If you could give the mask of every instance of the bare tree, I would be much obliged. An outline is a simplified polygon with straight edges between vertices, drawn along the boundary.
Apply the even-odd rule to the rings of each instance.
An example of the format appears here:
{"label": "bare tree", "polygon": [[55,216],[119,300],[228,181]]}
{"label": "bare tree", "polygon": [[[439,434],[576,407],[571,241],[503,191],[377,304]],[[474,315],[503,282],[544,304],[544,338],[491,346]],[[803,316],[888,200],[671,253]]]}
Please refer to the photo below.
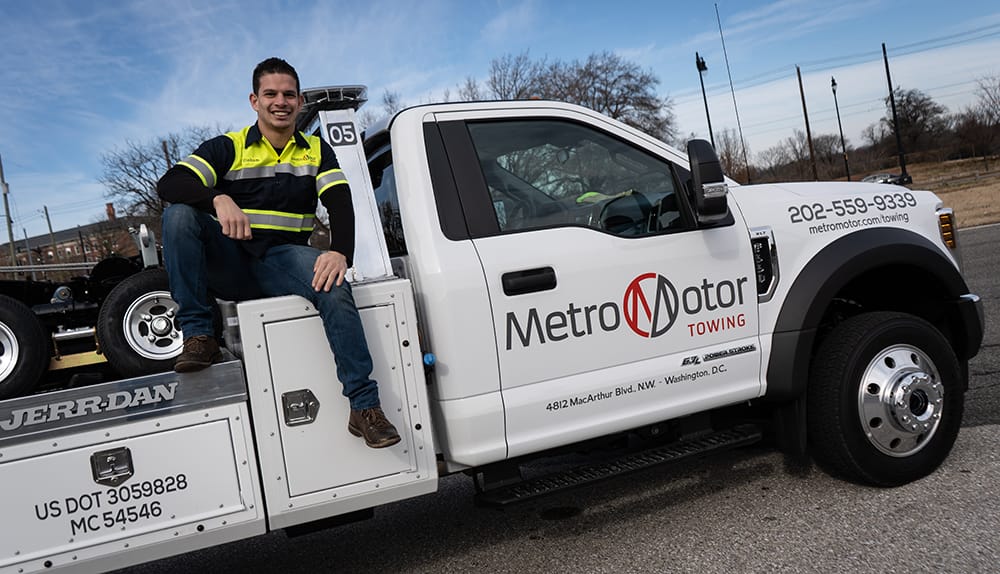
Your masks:
{"label": "bare tree", "polygon": [[833,179],[844,175],[843,164],[843,159],[839,137],[834,134],[818,134],[813,137],[813,147],[816,157],[819,175],[821,179]]}
{"label": "bare tree", "polygon": [[1000,137],[1000,76],[981,78],[978,83],[976,104],[968,107],[954,118],[954,128],[956,139],[968,145],[972,155],[982,157],[987,171],[989,170],[988,158],[995,150]]}
{"label": "bare tree", "polygon": [[776,147],[781,151],[776,151],[774,155],[784,161],[783,165],[772,167],[771,172],[779,176],[778,179],[795,180],[812,180],[810,162],[809,147],[805,132],[795,129],[792,136],[783,139]]}
{"label": "bare tree", "polygon": [[791,162],[807,162],[809,158],[808,143],[805,132],[797,129],[793,131],[793,136],[786,138],[784,142],[790,152]]}
{"label": "bare tree", "polygon": [[671,99],[659,97],[654,91],[660,80],[651,73],[611,52],[590,55],[585,62],[575,61],[569,64],[555,64],[549,68],[545,91],[559,99],[579,104],[614,118],[664,140],[672,140],[677,136]]}
{"label": "bare tree", "polygon": [[931,97],[917,89],[905,90],[897,87],[894,91],[898,121],[898,127],[892,115],[889,98],[886,98],[886,115],[879,121],[888,128],[888,133],[894,136],[898,131],[906,153],[930,150],[942,135],[948,131],[948,125],[945,116],[947,109],[934,101]]}
{"label": "bare tree", "polygon": [[388,90],[384,90],[382,97],[382,108],[385,115],[392,115],[406,107],[401,98],[398,92],[391,92]]}
{"label": "bare tree", "polygon": [[[759,170],[762,179],[768,181],[799,180],[812,180],[811,160],[806,134],[800,130],[795,130],[792,136],[787,138],[756,156],[757,166],[752,166]],[[813,137],[813,149],[816,156],[818,171],[821,179],[832,179],[844,176],[843,157],[839,136],[832,134],[818,134]]]}
{"label": "bare tree", "polygon": [[532,62],[526,50],[516,56],[509,54],[496,58],[491,61],[489,76],[486,83],[492,99],[505,100],[524,99],[540,96],[542,91],[542,87],[546,74],[546,67],[544,59],[539,62]]}
{"label": "bare tree", "polygon": [[561,62],[532,61],[527,51],[515,56],[508,54],[492,61],[489,76],[486,82],[489,97],[493,99],[522,99],[537,97],[579,104],[614,118],[666,141],[675,141],[677,136],[672,99],[659,97],[654,91],[660,80],[651,73],[611,52],[592,53],[585,61]]}
{"label": "bare tree", "polygon": [[727,128],[716,132],[716,143],[717,153],[724,173],[730,177],[742,183],[746,183],[746,164],[744,160],[743,148],[738,134],[735,129]]}
{"label": "bare tree", "polygon": [[792,161],[792,157],[787,145],[783,142],[765,150],[757,155],[757,167],[764,181],[779,181],[785,178],[783,174]]}
{"label": "bare tree", "polygon": [[1000,124],[1000,75],[995,75],[982,78],[978,80],[977,95],[978,100],[977,105],[982,111],[988,120],[995,125]]}
{"label": "bare tree", "polygon": [[862,135],[863,139],[868,146],[878,146],[891,136],[891,132],[880,122],[871,124],[864,129]]}
{"label": "bare tree", "polygon": [[123,147],[113,149],[102,156],[103,174],[99,180],[106,188],[105,197],[112,200],[121,214],[143,221],[159,229],[158,221],[164,207],[156,192],[156,183],[168,168],[188,155],[202,142],[223,130],[204,127],[192,127],[180,133],[173,133],[146,142],[126,141]]}
{"label": "bare tree", "polygon": [[382,94],[381,99],[381,108],[376,109],[368,107],[358,112],[357,119],[360,129],[364,129],[370,126],[383,117],[393,115],[407,106],[403,101],[399,93],[385,89]]}
{"label": "bare tree", "polygon": [[977,156],[982,157],[987,170],[989,169],[988,158],[1000,134],[996,124],[991,124],[989,117],[982,109],[976,106],[969,106],[954,118],[954,126],[955,136],[962,144],[966,144],[968,152],[973,157]]}
{"label": "bare tree", "polygon": [[463,84],[458,87],[458,96],[461,101],[478,101],[487,99],[485,92],[476,79],[471,76],[467,76]]}

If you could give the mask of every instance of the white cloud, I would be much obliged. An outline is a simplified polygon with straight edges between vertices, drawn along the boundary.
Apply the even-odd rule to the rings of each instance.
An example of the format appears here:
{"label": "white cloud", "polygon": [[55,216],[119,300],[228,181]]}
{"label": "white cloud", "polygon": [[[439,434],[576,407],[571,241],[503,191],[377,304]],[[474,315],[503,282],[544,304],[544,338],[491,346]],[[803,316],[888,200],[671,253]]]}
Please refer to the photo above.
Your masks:
{"label": "white cloud", "polygon": [[483,41],[489,44],[497,46],[509,45],[512,38],[521,38],[536,25],[537,15],[534,0],[522,0],[502,10],[481,28],[480,36]]}

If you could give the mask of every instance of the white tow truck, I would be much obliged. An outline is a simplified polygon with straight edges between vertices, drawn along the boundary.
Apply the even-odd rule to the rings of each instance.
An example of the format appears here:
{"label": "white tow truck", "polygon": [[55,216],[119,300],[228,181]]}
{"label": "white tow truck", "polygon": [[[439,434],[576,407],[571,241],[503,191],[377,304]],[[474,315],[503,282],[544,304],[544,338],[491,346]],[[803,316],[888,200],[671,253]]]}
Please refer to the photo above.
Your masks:
{"label": "white tow truck", "polygon": [[[403,437],[394,447],[373,451],[346,431],[348,410],[316,309],[295,296],[223,304],[227,361],[194,374],[168,372],[0,401],[0,500],[6,532],[0,539],[0,573],[103,571],[367,509],[435,491],[439,476],[463,471],[473,477],[481,503],[501,505],[655,464],[754,442],[768,434],[789,456],[811,456],[832,473],[881,487],[903,484],[932,472],[949,453],[960,426],[968,360],[979,351],[983,327],[981,306],[962,278],[953,215],[933,193],[862,183],[806,183],[739,186],[724,177],[711,146],[693,140],[686,155],[635,129],[579,106],[547,101],[448,103],[410,107],[361,134],[354,119],[365,90],[358,86],[309,89],[300,127],[333,145],[353,187],[359,246],[352,279],[385,410]],[[643,438],[649,449],[554,476],[520,480],[519,464],[533,457],[622,435]]]}

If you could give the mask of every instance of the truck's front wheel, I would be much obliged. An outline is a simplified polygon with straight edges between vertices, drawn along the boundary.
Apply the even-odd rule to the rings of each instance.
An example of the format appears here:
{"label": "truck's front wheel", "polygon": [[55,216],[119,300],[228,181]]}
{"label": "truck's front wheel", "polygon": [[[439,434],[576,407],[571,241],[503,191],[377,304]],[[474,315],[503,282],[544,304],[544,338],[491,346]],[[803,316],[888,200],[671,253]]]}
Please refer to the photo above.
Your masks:
{"label": "truck's front wheel", "polygon": [[949,343],[937,329],[918,317],[901,313],[877,312],[853,317],[841,323],[824,339],[812,364],[807,397],[808,436],[814,457],[825,469],[850,479],[879,486],[896,486],[921,478],[936,469],[949,453],[958,434],[964,405],[964,382],[961,368]]}
{"label": "truck's front wheel", "polygon": [[175,317],[177,306],[170,295],[166,272],[161,269],[149,269],[132,275],[117,285],[104,300],[99,313],[97,333],[102,350],[111,366],[122,376],[131,377],[171,370],[174,359],[182,352],[183,338]]}
{"label": "truck's front wheel", "polygon": [[45,332],[41,324],[29,308],[19,301],[7,296],[0,295],[0,400],[27,393],[36,385],[46,369],[50,358],[49,347]]}

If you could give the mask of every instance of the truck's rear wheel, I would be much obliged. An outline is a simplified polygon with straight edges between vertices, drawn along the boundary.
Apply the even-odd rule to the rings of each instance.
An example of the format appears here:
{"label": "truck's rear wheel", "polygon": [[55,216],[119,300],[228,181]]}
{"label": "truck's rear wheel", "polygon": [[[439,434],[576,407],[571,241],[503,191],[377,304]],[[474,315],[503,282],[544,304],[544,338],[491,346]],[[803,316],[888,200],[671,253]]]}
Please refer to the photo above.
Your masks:
{"label": "truck's rear wheel", "polygon": [[149,269],[130,276],[113,288],[102,304],[98,319],[97,334],[102,350],[111,366],[122,376],[131,377],[171,370],[175,357],[181,353],[183,346],[183,337],[176,321],[177,305],[170,296],[167,275],[163,269]]}
{"label": "truck's rear wheel", "polygon": [[0,295],[0,400],[27,393],[35,386],[46,369],[50,358],[49,347],[44,329],[34,314],[27,306],[11,297]]}
{"label": "truck's rear wheel", "polygon": [[896,486],[921,478],[936,469],[949,453],[958,434],[964,405],[964,383],[958,360],[946,339],[930,324],[915,316],[899,313],[877,312],[851,317],[832,330],[821,345],[813,362],[807,396],[808,437],[816,461],[831,472],[859,482],[882,486]]}

